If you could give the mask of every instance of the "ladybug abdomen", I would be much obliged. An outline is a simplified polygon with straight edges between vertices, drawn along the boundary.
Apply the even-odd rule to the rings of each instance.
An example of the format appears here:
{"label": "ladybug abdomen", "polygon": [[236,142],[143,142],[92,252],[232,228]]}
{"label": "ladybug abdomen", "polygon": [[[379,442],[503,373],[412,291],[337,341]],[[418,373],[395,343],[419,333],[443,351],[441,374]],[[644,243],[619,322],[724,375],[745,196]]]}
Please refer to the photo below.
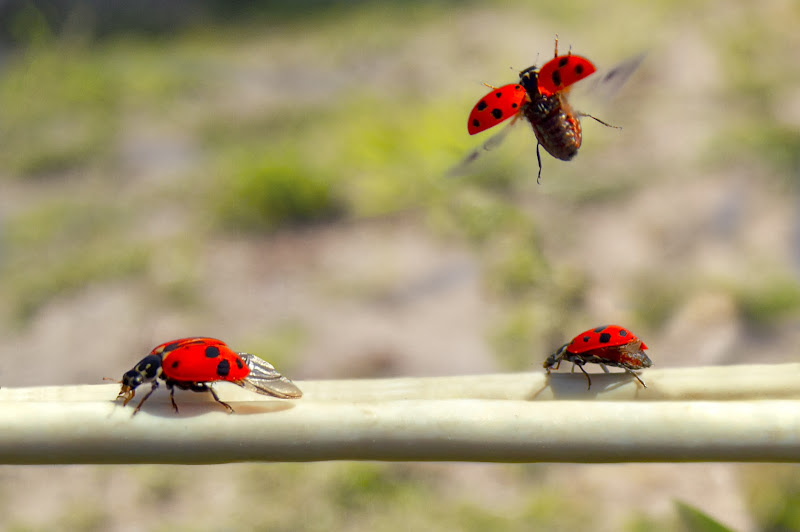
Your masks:
{"label": "ladybug abdomen", "polygon": [[580,122],[560,92],[550,96],[537,95],[523,110],[525,116],[531,124],[537,139],[544,149],[555,158],[566,161],[570,160],[577,154],[582,142]]}
{"label": "ladybug abdomen", "polygon": [[576,356],[583,359],[587,362],[591,362],[614,366],[634,370],[646,368],[652,366],[652,362],[641,348],[641,341],[638,340],[621,346],[609,346],[595,349]]}

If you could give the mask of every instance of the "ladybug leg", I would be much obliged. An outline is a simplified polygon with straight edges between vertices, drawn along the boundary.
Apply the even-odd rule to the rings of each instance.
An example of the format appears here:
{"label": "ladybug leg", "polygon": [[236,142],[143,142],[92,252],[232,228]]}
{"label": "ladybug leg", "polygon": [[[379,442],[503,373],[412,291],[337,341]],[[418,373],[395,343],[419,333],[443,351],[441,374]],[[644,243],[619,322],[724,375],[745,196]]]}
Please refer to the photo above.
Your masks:
{"label": "ladybug leg", "polygon": [[192,391],[201,392],[207,391],[211,394],[215,401],[219,403],[224,406],[227,410],[229,414],[234,413],[234,409],[227,403],[221,400],[213,389],[213,388],[204,383],[198,383],[192,386]]}
{"label": "ladybug leg", "polygon": [[625,368],[627,372],[634,376],[642,385],[646,390],[647,387],[643,380],[640,378],[638,374],[637,374],[633,371],[627,368]]}
{"label": "ladybug leg", "polygon": [[580,117],[588,117],[593,119],[594,120],[607,127],[618,129],[622,130],[622,127],[609,124],[592,115],[585,113],[578,113],[579,118]]}
{"label": "ladybug leg", "polygon": [[142,399],[137,405],[133,412],[132,417],[138,413],[141,408],[143,404],[152,394],[158,387],[159,385],[158,381],[153,381],[153,383],[150,390]]}
{"label": "ladybug leg", "polygon": [[179,413],[179,410],[175,401],[174,398],[175,387],[170,383],[167,383],[167,387],[169,388],[170,392],[170,398],[172,406],[176,413]]}
{"label": "ladybug leg", "polygon": [[537,184],[540,184],[540,181],[542,169],[542,165],[540,153],[540,144],[537,139],[537,145],[536,152],[539,170],[538,171],[537,180]]}
{"label": "ladybug leg", "polygon": [[[587,379],[588,384],[587,388],[587,392],[591,387],[591,379],[588,373],[584,370],[583,365],[584,364],[577,364],[577,365],[582,372],[583,372]],[[574,371],[574,367],[573,365],[573,369]]]}

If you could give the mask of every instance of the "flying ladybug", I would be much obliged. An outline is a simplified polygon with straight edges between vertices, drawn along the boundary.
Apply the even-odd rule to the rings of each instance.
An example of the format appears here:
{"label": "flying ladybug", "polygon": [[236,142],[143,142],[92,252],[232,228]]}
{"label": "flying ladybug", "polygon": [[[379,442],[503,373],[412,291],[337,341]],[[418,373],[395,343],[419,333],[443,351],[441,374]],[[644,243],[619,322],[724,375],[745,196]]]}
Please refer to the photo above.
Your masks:
{"label": "flying ladybug", "polygon": [[[572,54],[570,50],[567,55],[558,56],[558,38],[556,34],[554,58],[539,68],[532,66],[520,72],[518,83],[510,84],[498,88],[489,85],[493,90],[478,101],[469,114],[467,128],[470,135],[479,133],[511,118],[515,122],[521,117],[530,122],[537,140],[538,183],[541,177],[542,166],[539,148],[541,146],[555,158],[568,161],[575,157],[582,143],[580,117],[587,116],[608,127],[619,129],[589,114],[575,111],[566,99],[572,85],[596,73],[595,65],[584,57]],[[602,79],[603,83],[612,82],[622,84],[637,67],[644,56],[640,55],[622,63],[605,74]],[[487,150],[499,144],[507,133],[507,129],[489,140],[481,148]],[[464,162],[469,163],[479,155],[479,149],[469,155]]]}

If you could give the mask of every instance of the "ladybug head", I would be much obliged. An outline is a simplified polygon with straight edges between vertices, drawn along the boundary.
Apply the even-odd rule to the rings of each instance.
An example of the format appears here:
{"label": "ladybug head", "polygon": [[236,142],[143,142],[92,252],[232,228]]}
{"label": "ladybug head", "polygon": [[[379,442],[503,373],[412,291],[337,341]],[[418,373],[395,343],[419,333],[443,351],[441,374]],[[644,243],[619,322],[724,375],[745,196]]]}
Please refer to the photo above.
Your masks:
{"label": "ladybug head", "polygon": [[537,66],[532,66],[520,72],[519,76],[520,78],[520,83],[529,95],[535,94],[539,94],[538,83],[538,76],[539,70]]}
{"label": "ladybug head", "polygon": [[557,370],[557,365],[561,362],[568,346],[570,345],[567,343],[562,346],[555,352],[549,356],[544,362],[543,367],[549,370],[555,366]]}
{"label": "ladybug head", "polygon": [[162,372],[162,360],[161,356],[151,354],[142,359],[135,367],[124,374],[121,381],[122,387],[118,395],[117,399],[124,398],[123,405],[126,405],[134,397],[136,388],[140,385],[146,382],[151,382],[158,378]]}

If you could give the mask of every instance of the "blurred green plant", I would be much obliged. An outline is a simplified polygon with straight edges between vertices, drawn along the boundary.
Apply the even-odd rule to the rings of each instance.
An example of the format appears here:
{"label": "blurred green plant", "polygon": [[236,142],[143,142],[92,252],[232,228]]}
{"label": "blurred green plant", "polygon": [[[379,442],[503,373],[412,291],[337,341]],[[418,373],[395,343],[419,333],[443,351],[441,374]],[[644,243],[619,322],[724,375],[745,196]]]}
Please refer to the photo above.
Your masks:
{"label": "blurred green plant", "polygon": [[0,81],[0,161],[4,161],[4,167],[14,175],[27,176],[58,173],[102,160],[110,152],[118,126],[117,118],[120,90],[117,80],[104,67],[98,51],[85,49],[79,46],[72,48],[53,46],[32,48],[22,55],[12,59]]}
{"label": "blurred green plant", "polygon": [[271,157],[265,155],[254,158],[243,157],[233,165],[229,175],[223,176],[224,185],[220,186],[219,195],[212,198],[214,211],[221,225],[226,229],[253,232],[272,231],[279,228],[332,220],[342,215],[344,207],[329,173],[315,167],[297,155]]}
{"label": "blurred green plant", "polygon": [[244,339],[241,344],[242,348],[270,362],[281,372],[286,372],[287,368],[296,357],[295,356],[307,341],[308,333],[302,322],[287,320],[275,326],[271,326],[269,330],[263,331],[263,336],[250,340]]}
{"label": "blurred green plant", "polygon": [[733,531],[697,508],[684,502],[676,501],[675,506],[677,512],[683,529],[688,532],[733,532]]}
{"label": "blurred green plant", "polygon": [[12,314],[21,323],[25,323],[46,303],[57,296],[75,292],[93,282],[107,281],[145,272],[150,258],[148,250],[134,244],[120,247],[112,247],[107,242],[96,244],[59,257],[57,261],[38,266],[35,272],[24,271],[14,275],[9,275],[5,280],[13,307]]}
{"label": "blurred green plant", "polygon": [[756,325],[765,325],[783,318],[800,314],[800,287],[794,279],[783,277],[764,278],[755,283],[738,287],[733,291],[735,300],[744,318],[749,322]]}
{"label": "blurred green plant", "polygon": [[800,530],[800,466],[792,464],[772,465],[747,466],[744,471],[743,480],[745,496],[749,508],[754,518],[757,529],[766,532],[779,532]]}
{"label": "blurred green plant", "polygon": [[147,246],[122,240],[119,213],[111,206],[84,200],[59,199],[22,212],[6,221],[1,241],[5,251],[1,268],[0,284],[6,295],[5,303],[16,321],[24,324],[43,305],[55,296],[73,292],[94,281],[110,280],[145,272],[151,255]]}

